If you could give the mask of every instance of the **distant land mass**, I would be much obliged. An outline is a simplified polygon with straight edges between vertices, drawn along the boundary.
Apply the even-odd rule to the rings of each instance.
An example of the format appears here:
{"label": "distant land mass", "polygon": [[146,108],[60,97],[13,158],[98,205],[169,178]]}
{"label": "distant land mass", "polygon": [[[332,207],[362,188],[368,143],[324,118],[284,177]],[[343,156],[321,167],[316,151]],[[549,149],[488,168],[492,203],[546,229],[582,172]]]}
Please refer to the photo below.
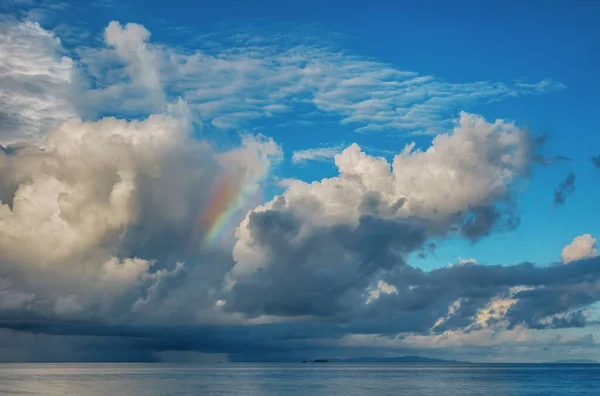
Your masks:
{"label": "distant land mass", "polygon": [[469,362],[453,360],[446,360],[442,359],[430,358],[419,356],[402,356],[400,357],[391,357],[387,358],[379,357],[357,357],[341,359],[317,359],[322,361],[327,360],[325,361],[336,363],[443,363],[447,364],[452,363],[469,363]]}
{"label": "distant land mass", "polygon": [[561,360],[552,362],[550,363],[559,364],[597,364],[600,362],[590,359],[574,359],[570,360]]}

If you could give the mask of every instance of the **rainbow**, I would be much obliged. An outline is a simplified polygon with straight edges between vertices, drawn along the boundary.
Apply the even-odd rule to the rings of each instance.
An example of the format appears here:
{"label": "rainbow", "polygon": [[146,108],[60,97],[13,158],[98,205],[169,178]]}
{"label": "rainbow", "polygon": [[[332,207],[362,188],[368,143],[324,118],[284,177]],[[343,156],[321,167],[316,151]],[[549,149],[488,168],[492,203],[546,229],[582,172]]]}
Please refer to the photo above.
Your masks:
{"label": "rainbow", "polygon": [[246,198],[261,178],[256,178],[245,183],[242,182],[239,177],[226,174],[219,178],[214,185],[212,189],[212,193],[207,204],[199,214],[196,219],[191,237],[190,245],[196,243],[198,235],[201,235],[201,247],[209,247],[214,244],[223,233],[231,228],[231,221],[235,214],[243,208]]}

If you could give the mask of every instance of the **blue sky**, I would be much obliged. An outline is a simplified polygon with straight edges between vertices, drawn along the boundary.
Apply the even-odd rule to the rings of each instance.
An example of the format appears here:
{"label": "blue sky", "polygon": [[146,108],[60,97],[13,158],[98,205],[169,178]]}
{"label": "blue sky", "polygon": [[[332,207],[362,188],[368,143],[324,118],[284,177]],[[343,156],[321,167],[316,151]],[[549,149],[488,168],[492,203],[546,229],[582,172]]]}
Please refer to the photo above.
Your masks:
{"label": "blue sky", "polygon": [[[49,251],[7,253],[0,268],[0,296],[18,320],[88,320],[90,324],[136,326],[149,333],[165,317],[184,326],[240,326],[259,325],[298,326],[302,342],[315,337],[303,324],[323,324],[322,353],[339,353],[341,346],[382,354],[388,344],[395,350],[447,355],[457,352],[442,344],[440,351],[422,350],[425,337],[436,337],[442,330],[474,335],[473,348],[463,357],[478,360],[500,359],[520,330],[540,341],[521,360],[542,359],[544,345],[573,336],[573,348],[585,348],[586,335],[597,328],[596,289],[568,297],[578,303],[553,311],[552,301],[530,296],[554,285],[542,271],[560,274],[562,249],[573,242],[575,270],[596,272],[596,238],[600,233],[600,214],[595,210],[600,194],[600,169],[590,160],[600,153],[598,99],[600,80],[599,4],[592,1],[436,1],[360,2],[194,1],[66,1],[8,0],[0,6],[2,72],[0,144],[9,155],[0,164],[0,201],[7,207],[0,224],[7,229],[5,241],[43,240]],[[479,265],[499,265],[524,281],[501,285],[484,301],[478,301],[461,281],[427,312],[389,319],[383,313],[408,302],[400,287],[424,287],[462,259],[473,259]],[[123,286],[111,298],[77,289],[78,271],[98,281],[121,270],[110,282]],[[43,271],[32,263],[37,260],[48,268],[63,259],[64,271],[73,273],[72,290],[62,281],[42,285]],[[319,307],[305,293],[312,290],[334,289],[331,306]],[[506,334],[507,341],[492,352],[479,344],[490,332]],[[276,294],[284,273],[295,274],[299,287],[281,295]],[[573,173],[574,179],[561,204],[553,203],[557,189]],[[346,305],[365,295],[378,303],[356,311]],[[42,165],[24,148],[42,146],[49,157]],[[303,258],[285,249],[298,243],[314,253]],[[540,275],[519,272],[523,262],[533,263]],[[83,317],[84,306],[102,307],[95,316]],[[112,309],[123,301],[131,303],[131,314]],[[178,305],[174,301],[203,301],[193,314],[189,304]],[[452,284],[462,269],[452,268],[445,279]],[[414,150],[404,158],[396,156],[414,142]],[[329,267],[336,259],[352,271]],[[382,326],[373,328],[364,321],[371,316]],[[479,279],[479,267],[463,276]],[[370,257],[374,248],[388,258]],[[415,321],[408,331],[397,323]],[[219,236],[214,244],[206,242],[210,234]],[[201,242],[184,246],[181,239]]]}

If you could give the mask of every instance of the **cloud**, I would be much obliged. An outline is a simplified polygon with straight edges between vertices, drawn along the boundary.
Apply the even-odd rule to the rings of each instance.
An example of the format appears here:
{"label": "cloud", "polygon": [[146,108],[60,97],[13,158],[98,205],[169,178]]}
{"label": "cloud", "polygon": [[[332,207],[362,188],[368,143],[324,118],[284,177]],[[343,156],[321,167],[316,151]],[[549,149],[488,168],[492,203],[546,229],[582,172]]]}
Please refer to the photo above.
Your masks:
{"label": "cloud", "polygon": [[456,266],[469,265],[473,265],[477,264],[477,261],[473,258],[466,258],[458,257],[458,261],[455,263],[449,263],[450,268],[451,267]]}
{"label": "cloud", "polygon": [[65,54],[59,39],[35,22],[17,22],[13,20],[3,20],[0,24],[0,95],[0,144],[9,144],[25,140],[40,143],[48,132],[66,118],[76,114],[71,101],[74,91],[75,68],[73,60]]}
{"label": "cloud", "polygon": [[368,291],[368,297],[365,303],[369,304],[378,299],[383,294],[390,294],[394,293],[396,294],[399,292],[395,286],[389,284],[382,280],[377,281],[377,286]]}
{"label": "cloud", "polygon": [[[513,266],[483,265],[467,265],[442,268],[427,272],[406,267],[402,267],[384,276],[383,280],[396,287],[399,295],[387,296],[386,306],[404,314],[416,310],[422,312],[421,321],[408,328],[399,326],[402,314],[398,313],[396,332],[408,331],[425,333],[429,332],[462,331],[466,332],[489,327],[499,330],[515,328],[549,328],[582,326],[585,322],[578,312],[598,299],[597,278],[594,274],[600,262],[595,260],[571,262],[577,267],[558,265],[539,267],[526,263]],[[590,282],[582,281],[582,277],[589,277]]]}
{"label": "cloud", "polygon": [[[141,25],[110,23],[105,32],[106,48],[97,52],[108,56],[104,68],[120,62],[115,75],[117,88],[113,93],[129,103],[139,94],[138,108],[153,109],[161,112],[138,120],[128,121],[107,117],[95,122],[81,120],[76,114],[90,115],[89,101],[97,87],[85,92],[90,83],[81,79],[75,63],[64,55],[59,39],[36,23],[7,20],[2,24],[5,65],[1,95],[14,122],[3,123],[0,134],[10,146],[0,149],[0,268],[2,307],[20,318],[36,316],[58,320],[68,318],[80,320],[122,322],[158,320],[166,316],[190,317],[191,306],[172,306],[184,296],[190,302],[190,289],[204,302],[195,305],[196,317],[211,317],[215,302],[215,287],[233,264],[228,251],[218,241],[209,247],[203,242],[213,224],[204,220],[206,211],[219,202],[232,224],[219,225],[231,230],[260,194],[259,182],[268,175],[270,167],[281,157],[281,149],[272,139],[259,135],[243,134],[238,145],[218,151],[205,141],[194,138],[190,123],[194,118],[184,100],[164,102],[157,55],[147,41],[150,35]],[[228,185],[227,196],[217,196],[219,185]],[[99,102],[98,111],[110,111]],[[212,223],[220,219],[207,216]]]}
{"label": "cloud", "polygon": [[[224,152],[217,152],[205,141],[192,139],[184,120],[168,115],[154,115],[142,121],[128,121],[106,118],[96,122],[85,122],[74,118],[64,122],[48,135],[43,149],[31,144],[16,147],[8,153],[0,152],[0,243],[1,257],[0,276],[8,286],[3,287],[3,305],[15,306],[17,300],[31,312],[48,317],[75,317],[80,319],[129,321],[136,317],[169,315],[169,297],[189,280],[196,282],[194,286],[198,293],[206,292],[216,282],[208,274],[221,278],[232,265],[227,252],[219,253],[219,245],[208,250],[202,243],[211,224],[197,224],[199,216],[213,199],[214,185],[227,178],[238,192],[248,188],[267,173],[272,160],[280,154],[280,149],[271,139],[246,135],[239,146]],[[200,283],[196,271],[204,260],[216,260],[215,265],[203,263]],[[211,310],[215,300],[206,297],[205,303]],[[247,202],[242,202],[237,216],[242,216]],[[234,171],[239,178],[228,178],[228,171]],[[260,192],[256,188],[248,198]]]}
{"label": "cloud", "polygon": [[[312,148],[294,151],[292,155],[292,162],[295,164],[304,164],[310,161],[325,162],[333,161],[336,155],[340,154],[344,149],[348,147],[348,144],[343,143],[339,145],[326,147]],[[372,147],[363,147],[362,149],[366,152],[372,154],[392,156],[398,153],[396,151],[387,149],[380,149]]]}
{"label": "cloud", "polygon": [[[481,353],[494,353],[500,356],[515,352],[517,345],[526,345],[538,355],[547,347],[589,347],[598,342],[560,329],[584,325],[589,313],[580,308],[598,299],[599,259],[574,261],[571,265],[535,266],[531,264],[508,266],[470,265],[426,271],[402,265],[374,287],[382,286],[391,293],[381,293],[375,301],[357,305],[351,315],[322,318],[309,317],[291,322],[253,324],[184,324],[164,326],[163,322],[154,325],[116,326],[98,323],[64,321],[7,320],[11,317],[6,315],[1,327],[34,333],[70,337],[70,348],[81,335],[88,341],[77,346],[80,351],[99,341],[98,337],[108,337],[114,340],[102,343],[105,355],[117,359],[124,345],[132,351],[133,356],[143,352],[146,357],[160,351],[201,351],[205,353],[227,353],[232,360],[291,359],[317,355],[334,356],[353,354],[352,349],[366,347],[360,353],[378,353],[382,349],[428,354],[435,348],[436,353],[465,354],[471,358]],[[499,353],[497,347],[506,347]]]}
{"label": "cloud", "polygon": [[[159,114],[137,122],[108,118],[93,122],[69,119],[49,134],[43,151],[34,145],[17,146],[0,154],[1,193],[0,230],[2,291],[3,327],[61,335],[115,333],[124,338],[152,332],[149,351],[186,349],[230,353],[235,346],[224,347],[212,332],[203,343],[190,334],[217,324],[227,324],[238,347],[248,343],[246,326],[254,326],[256,350],[294,351],[294,344],[307,346],[314,337],[340,337],[349,332],[383,334],[393,332],[472,331],[500,320],[506,327],[545,328],[580,326],[586,322],[578,311],[597,299],[595,289],[586,290],[579,280],[596,272],[596,262],[573,262],[562,270],[529,266],[501,267],[469,264],[427,272],[408,266],[408,255],[423,248],[431,237],[459,235],[474,239],[499,225],[472,228],[469,224],[481,214],[473,209],[494,207],[500,213],[512,211],[511,189],[529,175],[535,148],[526,132],[507,122],[489,123],[475,115],[463,114],[452,132],[435,138],[431,148],[421,152],[409,145],[389,163],[385,159],[369,156],[354,144],[335,157],[340,176],[310,184],[292,180],[283,195],[249,212],[237,230],[233,261],[227,244],[210,248],[200,243],[206,228],[196,229],[198,216],[211,201],[212,186],[233,171],[237,185],[246,187],[266,173],[282,152],[271,139],[245,134],[239,147],[217,153],[209,144],[191,138],[182,118]],[[156,334],[165,321],[192,329],[179,346]],[[307,325],[296,342],[283,337],[280,345],[268,340],[282,324],[298,330],[303,322]],[[71,320],[87,322],[85,331]],[[502,221],[503,215],[483,221]]]}
{"label": "cloud", "polygon": [[80,312],[83,308],[79,301],[78,297],[72,294],[60,297],[56,300],[54,309],[57,315],[65,315],[74,314]]}
{"label": "cloud", "polygon": [[[26,360],[158,360],[203,353],[235,359],[303,356],[307,350],[324,352],[368,338],[372,344],[402,339],[402,348],[424,348],[424,342],[496,346],[494,338],[510,340],[543,331],[587,326],[587,308],[600,299],[598,259],[572,253],[569,265],[482,265],[460,260],[460,265],[428,271],[410,266],[410,255],[431,248],[432,239],[460,237],[475,241],[497,231],[515,228],[520,218],[513,195],[530,175],[533,164],[542,162],[537,142],[524,130],[505,120],[489,121],[463,111],[449,132],[447,115],[468,104],[560,89],[562,85],[544,80],[538,84],[454,83],[410,72],[313,43],[286,44],[281,38],[240,36],[235,45],[183,49],[150,42],[151,34],[143,25],[111,22],[105,30],[102,47],[76,47],[68,54],[54,35],[36,23],[10,21],[1,26],[6,69],[1,70],[0,98],[11,122],[2,123],[0,154],[0,328],[0,355]],[[292,113],[309,104],[312,116],[333,116],[361,131],[395,130],[439,134],[425,151],[410,143],[390,161],[368,154],[355,143],[340,151],[335,147],[298,151],[293,156],[294,163],[333,156],[339,175],[310,183],[285,179],[285,192],[260,206],[261,182],[283,155],[280,146],[267,136],[240,133],[235,145],[218,150],[191,126],[193,122],[234,129]],[[97,117],[101,113],[128,118]]]}
{"label": "cloud", "polygon": [[511,124],[500,121],[489,123],[480,117],[463,113],[452,132],[437,136],[427,151],[416,151],[410,144],[389,163],[383,158],[368,156],[355,143],[334,158],[340,175],[309,184],[298,181],[292,183],[282,195],[253,210],[240,225],[234,250],[235,265],[227,278],[231,293],[225,306],[229,310],[238,310],[252,314],[293,315],[313,314],[322,315],[340,314],[362,304],[364,292],[382,273],[403,265],[408,254],[420,250],[430,238],[456,234],[472,239],[485,236],[492,230],[514,222],[509,188],[528,175],[534,149],[527,133]]}
{"label": "cloud", "polygon": [[124,26],[115,21],[111,21],[105,30],[104,35],[105,44],[114,48],[118,56],[125,63],[125,72],[133,85],[138,87],[145,88],[146,93],[152,96],[151,102],[155,102],[156,108],[160,108],[164,101],[160,75],[161,59],[154,48],[148,44],[151,34],[144,26],[133,23],[129,23]]}
{"label": "cloud", "polygon": [[[336,51],[329,47],[300,39],[286,40],[278,36],[268,37],[245,35],[247,41],[236,42],[235,46],[214,48],[207,45],[193,48],[174,47],[151,43],[151,32],[140,24],[111,22],[104,31],[104,46],[90,47],[77,43],[71,33],[62,25],[54,31],[65,35],[71,45],[70,53],[64,49],[55,33],[44,29],[36,22],[3,21],[4,58],[8,67],[0,78],[5,78],[0,95],[5,112],[1,115],[12,128],[4,128],[2,145],[37,136],[37,143],[43,142],[43,136],[64,119],[77,115],[93,120],[97,115],[112,114],[130,117],[145,117],[156,112],[163,112],[166,104],[181,97],[188,102],[193,121],[203,122],[217,128],[234,129],[253,126],[265,119],[285,114],[291,117],[308,104],[319,111],[309,113],[335,116],[342,124],[350,124],[357,130],[394,130],[423,133],[438,133],[448,127],[448,116],[471,103],[545,92],[561,88],[561,84],[543,81],[538,84],[468,83],[450,83],[437,78],[400,70],[390,65]],[[296,154],[300,161],[305,157],[319,158],[331,154],[321,150]],[[18,128],[19,136],[15,136],[15,125],[29,124],[28,128]]]}
{"label": "cloud", "polygon": [[[511,190],[530,174],[531,163],[535,161],[535,149],[526,132],[503,122],[489,123],[477,116],[463,114],[452,133],[437,136],[427,151],[413,151],[411,144],[390,163],[383,159],[366,155],[354,144],[335,157],[340,176],[308,184],[296,181],[280,196],[250,212],[238,229],[234,254],[235,264],[226,279],[223,309],[229,312],[243,312],[252,317],[271,315],[303,318],[308,316],[319,322],[328,321],[342,324],[348,333],[381,334],[458,334],[503,332],[582,327],[587,323],[583,310],[599,298],[596,273],[598,261],[577,261],[568,266],[537,267],[527,263],[514,266],[477,265],[471,262],[427,272],[407,264],[408,255],[423,248],[430,238],[461,235],[469,239],[483,237],[506,221],[511,225],[514,217]],[[490,207],[498,216],[487,216]],[[468,192],[463,190],[463,185],[470,185]]]}
{"label": "cloud", "polygon": [[554,190],[554,197],[553,204],[555,207],[561,205],[559,206],[564,206],[565,202],[566,196],[574,193],[575,189],[575,175],[572,171]]}
{"label": "cloud", "polygon": [[36,299],[36,295],[33,293],[24,293],[14,290],[13,290],[11,282],[4,278],[0,277],[0,310],[8,310],[25,309]]}
{"label": "cloud", "polygon": [[331,147],[316,148],[294,151],[292,157],[293,163],[298,164],[303,163],[309,161],[327,161],[332,159],[344,149],[345,147],[341,145],[337,146]]}
{"label": "cloud", "polygon": [[[105,32],[106,48],[81,47],[77,49],[86,74],[96,87],[87,92],[85,102],[90,109],[100,113],[102,108],[139,113],[155,111],[161,102],[157,87],[161,86],[167,98],[183,97],[199,119],[216,128],[235,129],[254,126],[268,118],[275,118],[284,114],[293,119],[298,110],[310,106],[315,114],[334,116],[342,123],[364,132],[389,130],[433,134],[442,132],[449,126],[448,117],[460,109],[475,103],[507,99],[522,95],[537,95],[564,88],[562,84],[548,80],[530,84],[480,81],[467,83],[454,83],[431,76],[422,76],[414,72],[401,70],[392,65],[335,50],[325,44],[279,34],[266,36],[251,32],[231,37],[223,34],[208,38],[189,48],[150,43],[150,32],[141,25],[130,23],[124,26],[112,21]],[[109,73],[105,68],[107,64],[113,65]],[[219,40],[219,45],[214,46],[214,40]],[[323,156],[313,152],[319,159]]]}
{"label": "cloud", "polygon": [[[402,353],[419,351],[421,354],[428,355],[434,354],[452,359],[470,359],[475,362],[489,362],[495,360],[502,362],[527,362],[536,363],[555,360],[565,355],[594,357],[593,352],[598,346],[597,337],[592,333],[569,335],[553,331],[537,332],[519,328],[500,332],[493,329],[481,329],[469,333],[457,332],[447,332],[443,334],[432,335],[407,334],[399,336],[394,336],[363,334],[355,334],[347,335],[335,343],[348,348],[369,348]],[[518,350],[518,356],[513,352]]]}
{"label": "cloud", "polygon": [[597,240],[590,234],[583,234],[583,235],[575,237],[571,243],[563,248],[561,255],[561,259],[563,263],[566,263],[584,258],[597,256],[598,252],[596,248]]}

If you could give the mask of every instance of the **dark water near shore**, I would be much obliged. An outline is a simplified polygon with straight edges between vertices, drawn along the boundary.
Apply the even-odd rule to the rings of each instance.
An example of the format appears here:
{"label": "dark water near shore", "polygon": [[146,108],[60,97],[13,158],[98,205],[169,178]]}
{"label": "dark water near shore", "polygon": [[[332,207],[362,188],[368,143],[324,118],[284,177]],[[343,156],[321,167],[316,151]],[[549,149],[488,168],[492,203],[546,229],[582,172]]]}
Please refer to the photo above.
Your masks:
{"label": "dark water near shore", "polygon": [[441,395],[445,396],[464,395],[542,395],[546,396],[563,395],[600,395],[600,365],[459,365],[369,364],[326,364],[225,364],[212,366],[176,364],[0,364],[0,395],[65,395],[88,396],[113,395],[234,395],[238,396],[261,395],[308,395],[312,396],[331,395],[380,395]]}

